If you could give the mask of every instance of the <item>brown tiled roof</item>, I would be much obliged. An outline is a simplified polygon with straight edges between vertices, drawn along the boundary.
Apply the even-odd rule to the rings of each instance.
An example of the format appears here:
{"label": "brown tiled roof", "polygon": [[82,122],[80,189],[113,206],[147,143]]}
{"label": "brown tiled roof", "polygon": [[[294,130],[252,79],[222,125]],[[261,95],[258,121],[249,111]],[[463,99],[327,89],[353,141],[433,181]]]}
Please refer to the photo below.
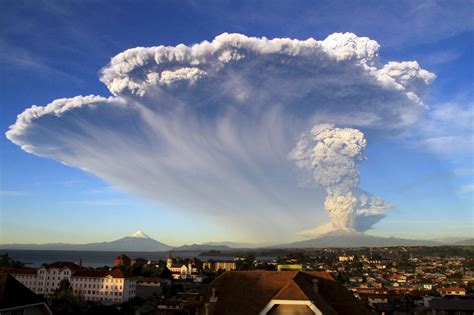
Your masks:
{"label": "brown tiled roof", "polygon": [[[212,293],[212,289],[216,289],[217,303],[210,303],[213,315],[220,314],[249,314],[258,314],[272,299],[305,300],[311,300],[325,314],[372,314],[362,305],[341,285],[336,282],[329,274],[322,272],[304,272],[294,271],[282,272],[260,271],[227,271],[213,281],[208,287],[204,295],[204,303],[208,302]],[[318,294],[313,290],[313,279],[318,279]]]}
{"label": "brown tiled roof", "polygon": [[114,269],[108,274],[115,278],[127,278],[132,277],[134,276],[130,274],[121,270],[122,269],[116,268],[118,269]]}
{"label": "brown tiled roof", "polygon": [[5,272],[11,274],[27,274],[36,275],[37,273],[37,269],[33,268],[23,267],[25,268],[9,268],[2,270]]}
{"label": "brown tiled roof", "polygon": [[466,289],[465,288],[453,287],[449,287],[447,288],[440,288],[437,290],[443,292],[454,291],[466,291]]}
{"label": "brown tiled roof", "polygon": [[76,264],[71,262],[59,261],[48,265],[47,269],[52,268],[57,268],[59,269],[68,268],[72,270],[76,270],[81,268],[80,266]]}
{"label": "brown tiled roof", "polygon": [[291,280],[279,291],[278,292],[272,299],[289,300],[307,300],[312,299],[306,294],[305,294],[298,284],[295,281]]}
{"label": "brown tiled roof", "polygon": [[[329,274],[322,272],[306,272],[309,274],[318,277],[319,283],[318,281],[319,294],[324,300],[327,303],[339,314],[362,314],[374,314],[362,304],[354,297],[352,293],[348,291],[345,287],[335,281]],[[325,277],[321,277],[323,273],[327,275]]]}

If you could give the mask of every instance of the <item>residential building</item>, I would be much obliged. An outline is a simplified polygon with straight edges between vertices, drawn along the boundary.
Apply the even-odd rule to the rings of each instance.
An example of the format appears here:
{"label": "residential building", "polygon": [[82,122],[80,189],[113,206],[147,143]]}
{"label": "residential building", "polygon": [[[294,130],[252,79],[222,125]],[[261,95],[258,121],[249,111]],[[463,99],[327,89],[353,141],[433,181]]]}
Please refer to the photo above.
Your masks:
{"label": "residential building", "polygon": [[236,263],[235,261],[229,261],[231,260],[226,261],[220,260],[222,261],[216,261],[210,260],[208,261],[203,263],[203,269],[206,269],[214,271],[223,270],[229,271],[238,269],[237,268]]}
{"label": "residential building", "polygon": [[136,293],[136,277],[127,274],[118,268],[111,271],[104,271],[82,268],[75,264],[67,262],[58,262],[38,269],[30,268],[9,269],[8,271],[12,276],[31,290],[36,293],[46,296],[50,295],[59,287],[59,283],[64,279],[68,280],[74,293],[89,301],[111,301],[117,303],[125,302],[135,297]]}
{"label": "residential building", "polygon": [[354,255],[342,255],[338,257],[339,261],[342,262],[346,262],[353,261],[354,259]]}
{"label": "residential building", "polygon": [[444,297],[445,296],[449,295],[454,296],[454,295],[459,296],[465,296],[466,294],[466,289],[462,288],[453,287],[449,287],[447,288],[440,288],[437,290],[440,295]]}

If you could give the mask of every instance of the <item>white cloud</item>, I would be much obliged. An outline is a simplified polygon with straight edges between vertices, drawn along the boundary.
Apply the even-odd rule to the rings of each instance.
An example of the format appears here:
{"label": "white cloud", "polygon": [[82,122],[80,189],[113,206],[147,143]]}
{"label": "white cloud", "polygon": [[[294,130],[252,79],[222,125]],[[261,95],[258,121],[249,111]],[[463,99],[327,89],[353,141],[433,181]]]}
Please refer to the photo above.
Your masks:
{"label": "white cloud", "polygon": [[413,146],[423,150],[427,150],[445,159],[461,161],[465,159],[470,159],[474,153],[474,114],[472,102],[451,102],[447,103],[437,104],[428,110],[426,116],[415,125],[406,136],[408,140]]}
{"label": "white cloud", "polygon": [[[414,62],[390,62],[384,66],[378,59],[379,44],[370,39],[347,33],[331,35],[323,41],[307,40],[253,38],[238,34],[222,34],[210,42],[205,41],[192,46],[134,48],[115,56],[102,71],[101,79],[112,93],[114,97],[86,96],[57,100],[46,106],[34,106],[24,111],[6,133],[7,138],[28,152],[57,160],[93,173],[115,187],[152,199],[169,211],[186,210],[195,215],[210,215],[232,225],[276,233],[300,230],[304,215],[323,220],[326,213],[316,210],[322,208],[324,192],[321,188],[300,187],[292,160],[287,159],[298,135],[317,124],[330,123],[342,128],[358,128],[370,138],[371,133],[398,132],[411,125],[426,109],[421,100],[426,88],[435,77]],[[379,213],[372,213],[367,209],[359,215],[378,217]]]}
{"label": "white cloud", "polygon": [[474,184],[468,184],[464,185],[459,188],[458,192],[463,194],[470,193],[474,193]]}

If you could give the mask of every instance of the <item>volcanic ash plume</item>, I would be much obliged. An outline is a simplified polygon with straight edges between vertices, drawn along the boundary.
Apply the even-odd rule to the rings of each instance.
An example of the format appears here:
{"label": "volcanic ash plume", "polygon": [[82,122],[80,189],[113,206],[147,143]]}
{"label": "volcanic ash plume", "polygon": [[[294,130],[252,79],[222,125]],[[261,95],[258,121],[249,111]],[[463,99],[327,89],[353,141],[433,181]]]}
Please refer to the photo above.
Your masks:
{"label": "volcanic ash plume", "polygon": [[[271,39],[224,33],[211,40],[189,45],[143,47],[131,48],[113,57],[99,74],[112,96],[79,96],[57,99],[44,106],[34,105],[24,111],[6,133],[7,138],[27,152],[52,159],[95,175],[113,187],[154,202],[158,211],[172,215],[194,215],[205,223],[217,220],[216,228],[222,226],[231,227],[235,233],[254,233],[253,237],[291,237],[302,228],[299,217],[305,217],[327,196],[325,205],[332,221],[324,229],[344,229],[367,230],[382,217],[386,204],[380,199],[358,189],[357,162],[363,159],[362,153],[366,143],[363,133],[355,129],[338,129],[331,125],[348,126],[362,130],[369,139],[371,134],[383,135],[401,133],[420,118],[426,109],[421,99],[435,75],[422,68],[416,61],[391,61],[385,64],[378,58],[380,46],[375,40],[349,33],[335,33],[322,40],[279,38]],[[319,189],[306,190],[296,184],[294,175],[295,159],[300,167],[311,170]],[[295,145],[295,137],[318,123],[311,133],[301,138],[293,152],[294,160],[288,160],[288,154]]]}
{"label": "volcanic ash plume", "polygon": [[324,204],[331,221],[326,225],[310,230],[301,231],[301,234],[311,236],[336,230],[352,230],[365,231],[382,218],[384,210],[391,207],[382,200],[357,188],[359,181],[359,173],[357,167],[357,162],[365,159],[363,152],[367,144],[363,133],[357,129],[347,128],[337,128],[332,124],[315,125],[309,134],[303,134],[299,139],[290,154],[290,158],[294,159],[299,168],[312,170],[312,179],[326,190],[327,194]]}

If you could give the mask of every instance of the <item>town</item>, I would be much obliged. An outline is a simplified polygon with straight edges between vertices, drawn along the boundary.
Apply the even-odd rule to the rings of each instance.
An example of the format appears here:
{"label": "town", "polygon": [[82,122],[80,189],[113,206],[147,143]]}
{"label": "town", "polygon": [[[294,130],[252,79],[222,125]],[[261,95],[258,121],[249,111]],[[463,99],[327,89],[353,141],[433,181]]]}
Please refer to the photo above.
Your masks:
{"label": "town", "polygon": [[[15,261],[6,254],[1,257],[0,265],[3,283],[9,277],[13,277],[31,291],[45,298],[44,304],[40,304],[55,314],[79,313],[96,314],[219,314],[223,307],[234,309],[255,310],[254,314],[279,314],[285,310],[318,309],[324,314],[474,314],[474,246],[441,246],[437,247],[400,247],[346,248],[210,251],[193,258],[181,258],[169,251],[166,260],[149,260],[145,257],[130,257],[124,254],[119,256],[107,266],[96,268],[82,266],[80,262],[58,262],[36,268],[25,267],[21,262]],[[199,259],[215,255],[216,259]],[[302,303],[293,305],[291,301]],[[283,300],[290,304],[283,305]]]}

